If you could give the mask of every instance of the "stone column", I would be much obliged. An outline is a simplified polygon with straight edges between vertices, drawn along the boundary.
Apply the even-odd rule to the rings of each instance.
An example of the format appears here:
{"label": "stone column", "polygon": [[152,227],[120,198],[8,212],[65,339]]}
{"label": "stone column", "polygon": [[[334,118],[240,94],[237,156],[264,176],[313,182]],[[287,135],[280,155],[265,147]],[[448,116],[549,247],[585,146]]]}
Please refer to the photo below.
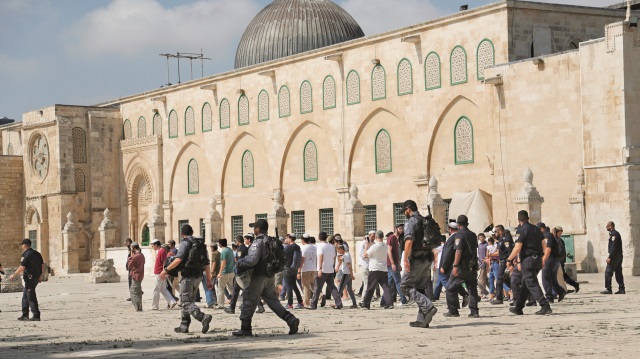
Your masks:
{"label": "stone column", "polygon": [[529,213],[530,223],[535,224],[541,221],[541,208],[544,198],[539,193],[536,188],[532,183],[533,179],[533,174],[530,168],[526,168],[523,177],[524,183],[519,193],[515,199],[516,208],[518,211],[525,210]]}
{"label": "stone column", "polygon": [[569,202],[571,207],[572,219],[572,226],[570,232],[574,234],[586,234],[585,207],[585,176],[584,171],[585,170],[581,169],[578,174],[577,181],[578,181],[578,185],[571,196],[570,195]]}
{"label": "stone column", "polygon": [[156,239],[160,240],[163,243],[165,243],[165,234],[166,224],[163,219],[162,214],[162,207],[157,203],[154,207],[154,211],[151,222],[148,225],[150,236],[150,240],[152,241]]}
{"label": "stone column", "polygon": [[205,229],[206,235],[205,242],[208,244],[218,242],[222,235],[222,224],[223,222],[222,217],[216,208],[217,204],[215,197],[212,197],[209,203],[210,207],[209,211],[205,219]]}
{"label": "stone column", "polygon": [[[277,227],[279,236],[284,236],[288,233],[287,230],[287,226],[289,215],[283,205],[283,197],[281,191],[278,189],[276,189],[273,196],[273,200],[274,204],[273,207],[272,212],[267,215],[267,220],[269,224],[269,234],[275,234],[275,230]],[[300,233],[296,235],[303,235]]]}
{"label": "stone column", "polygon": [[353,264],[354,269],[359,267],[357,262],[358,256],[356,246],[357,241],[362,239],[365,235],[365,218],[366,210],[361,202],[358,198],[358,187],[353,183],[349,191],[350,197],[346,205],[346,207],[343,213],[345,220],[345,224],[343,238],[348,244],[351,249]]}
{"label": "stone column", "polygon": [[63,274],[74,273],[79,273],[79,263],[78,242],[81,229],[74,223],[74,218],[72,212],[67,213],[67,222],[64,227],[62,232],[63,238],[63,249],[62,253],[63,257],[62,270]]}
{"label": "stone column", "polygon": [[115,247],[116,241],[116,234],[117,226],[111,221],[110,217],[110,212],[107,207],[104,212],[104,218],[99,227],[100,239],[100,259],[107,259],[107,248]]}
{"label": "stone column", "polygon": [[446,217],[447,204],[439,193],[437,188],[439,183],[435,177],[431,177],[429,184],[429,193],[427,199],[426,204],[422,209],[423,215],[428,215],[428,210],[427,205],[430,206],[433,219],[437,222],[440,227],[442,233],[446,233],[447,230],[446,227],[448,220]]}

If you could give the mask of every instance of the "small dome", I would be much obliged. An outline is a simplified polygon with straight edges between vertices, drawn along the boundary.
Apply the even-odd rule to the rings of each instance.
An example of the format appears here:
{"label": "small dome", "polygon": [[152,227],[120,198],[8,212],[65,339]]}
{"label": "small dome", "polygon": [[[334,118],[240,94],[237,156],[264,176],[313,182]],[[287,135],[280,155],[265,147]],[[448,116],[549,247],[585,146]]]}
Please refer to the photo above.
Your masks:
{"label": "small dome", "polygon": [[329,0],[275,0],[263,9],[252,21],[245,30],[237,49],[235,64],[236,69],[261,63],[363,37],[364,33],[355,20],[342,8]]}

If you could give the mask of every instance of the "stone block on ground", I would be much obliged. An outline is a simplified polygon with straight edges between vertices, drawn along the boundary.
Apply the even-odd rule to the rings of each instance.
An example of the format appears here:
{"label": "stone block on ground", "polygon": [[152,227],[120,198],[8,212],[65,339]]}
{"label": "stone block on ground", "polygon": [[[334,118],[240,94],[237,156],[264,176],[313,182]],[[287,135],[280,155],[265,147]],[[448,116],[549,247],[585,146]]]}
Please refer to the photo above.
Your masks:
{"label": "stone block on ground", "polygon": [[0,284],[1,292],[4,293],[23,292],[24,289],[22,275],[17,276],[13,281],[9,280],[9,276],[11,276],[18,268],[4,268],[5,274],[1,276],[1,280]]}
{"label": "stone block on ground", "polygon": [[112,259],[97,259],[92,261],[92,265],[87,281],[94,284],[103,283],[115,283],[120,282],[120,277],[115,270],[114,263]]}

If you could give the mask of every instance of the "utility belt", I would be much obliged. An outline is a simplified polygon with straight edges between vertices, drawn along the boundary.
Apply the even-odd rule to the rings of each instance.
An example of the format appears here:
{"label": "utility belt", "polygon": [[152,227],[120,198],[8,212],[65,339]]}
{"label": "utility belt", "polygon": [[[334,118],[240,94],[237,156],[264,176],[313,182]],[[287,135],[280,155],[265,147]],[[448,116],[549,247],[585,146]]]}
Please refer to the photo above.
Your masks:
{"label": "utility belt", "polygon": [[433,253],[429,251],[419,251],[413,250],[411,254],[410,259],[418,261],[425,261],[430,260],[430,255],[433,255]]}

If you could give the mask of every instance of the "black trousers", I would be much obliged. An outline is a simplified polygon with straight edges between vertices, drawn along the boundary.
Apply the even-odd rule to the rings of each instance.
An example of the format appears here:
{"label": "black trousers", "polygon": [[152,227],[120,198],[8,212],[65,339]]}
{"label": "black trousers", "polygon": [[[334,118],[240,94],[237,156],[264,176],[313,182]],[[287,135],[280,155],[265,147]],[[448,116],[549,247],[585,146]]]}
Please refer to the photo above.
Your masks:
{"label": "black trousers", "polygon": [[622,267],[623,258],[621,257],[619,258],[611,259],[611,263],[607,264],[605,272],[605,288],[611,291],[612,285],[612,278],[614,274],[620,291],[624,291],[625,289]]}
{"label": "black trousers", "polygon": [[554,292],[558,295],[565,294],[565,290],[558,282],[557,276],[560,265],[559,261],[555,258],[549,258],[547,260],[542,270],[542,278],[543,286],[547,300],[550,300],[554,298]]}
{"label": "black trousers", "polygon": [[578,283],[571,278],[566,272],[565,268],[565,264],[564,262],[560,262],[562,271],[563,271],[563,278],[566,283],[574,287],[574,288],[578,286]]}
{"label": "black trousers", "polygon": [[367,290],[364,295],[363,301],[363,305],[368,308],[372,299],[374,291],[378,288],[378,285],[382,286],[383,290],[383,297],[385,305],[391,305],[391,294],[390,289],[388,283],[388,273],[384,271],[370,271],[367,280]]}
{"label": "black trousers", "polygon": [[525,257],[521,262],[521,273],[522,277],[521,292],[516,303],[516,308],[521,310],[525,307],[525,303],[529,296],[530,293],[541,307],[549,307],[549,304],[543,293],[538,281],[537,276],[542,268],[542,257],[538,256]]}
{"label": "black trousers", "polygon": [[466,270],[464,271],[459,271],[458,276],[453,276],[453,272],[450,276],[447,282],[446,289],[446,295],[447,305],[449,313],[454,314],[458,314],[459,300],[458,296],[461,292],[462,284],[465,283],[469,293],[469,308],[472,314],[479,314],[478,301],[479,301],[478,290],[478,281],[477,279],[478,275],[477,270]]}
{"label": "black trousers", "polygon": [[322,293],[322,289],[325,284],[327,285],[327,289],[331,294],[335,302],[336,306],[342,306],[341,296],[338,292],[334,282],[335,273],[323,273],[322,276],[315,277],[314,293],[310,305],[311,308],[316,308],[321,294]]}
{"label": "black trousers", "polygon": [[522,273],[518,270],[516,265],[514,265],[511,271],[510,276],[510,280],[512,293],[514,302],[517,303],[520,297],[522,290]]}
{"label": "black trousers", "polygon": [[283,274],[283,279],[286,289],[286,297],[289,305],[293,305],[293,295],[295,292],[297,303],[301,304],[303,303],[301,295],[296,283],[297,271],[295,270],[285,270]]}
{"label": "black trousers", "polygon": [[38,279],[29,279],[25,277],[24,289],[23,293],[22,302],[22,313],[23,317],[29,317],[29,310],[30,308],[34,317],[39,318],[40,314],[38,302],[36,294],[36,287],[38,284]]}
{"label": "black trousers", "polygon": [[234,280],[233,291],[230,301],[229,306],[232,310],[235,310],[237,301],[239,296],[239,294],[241,289],[236,280]]}
{"label": "black trousers", "polygon": [[506,268],[506,261],[500,261],[499,263],[496,281],[496,299],[499,300],[503,300],[504,298],[504,290],[503,292],[504,285],[504,275]]}

